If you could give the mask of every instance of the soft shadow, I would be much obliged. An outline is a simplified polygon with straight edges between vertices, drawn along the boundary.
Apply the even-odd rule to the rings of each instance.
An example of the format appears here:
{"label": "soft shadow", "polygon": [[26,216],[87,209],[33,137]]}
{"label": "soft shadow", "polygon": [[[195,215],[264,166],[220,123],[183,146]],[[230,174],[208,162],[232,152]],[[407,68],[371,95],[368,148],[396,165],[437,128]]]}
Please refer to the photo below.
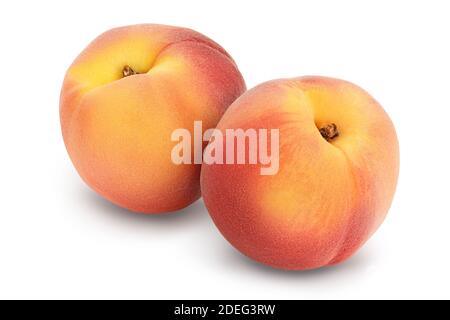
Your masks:
{"label": "soft shadow", "polygon": [[[312,270],[300,271],[290,271],[277,269],[264,265],[253,260],[242,254],[223,240],[216,243],[216,250],[221,266],[225,266],[230,272],[248,272],[254,274],[259,274],[265,278],[277,278],[288,281],[297,280],[308,280],[340,276],[360,274],[366,272],[370,266],[370,262],[375,260],[374,254],[370,247],[366,245],[352,257],[346,261],[337,265]],[[137,225],[147,229],[147,227],[165,228],[170,227],[171,232],[178,232],[180,228],[184,231],[186,227],[195,227],[211,223],[210,219],[202,199],[181,210],[163,214],[145,214],[135,213],[115,205],[87,188],[81,190],[79,195],[82,201],[86,203],[89,208],[92,208],[96,215],[102,215],[105,220],[113,221],[119,225],[132,225],[133,228]]]}
{"label": "soft shadow", "polygon": [[226,264],[235,268],[258,273],[266,277],[274,277],[283,278],[288,280],[321,278],[339,275],[361,273],[365,272],[370,266],[369,262],[373,259],[370,248],[363,248],[353,256],[347,260],[337,265],[324,267],[317,269],[301,271],[293,271],[278,269],[259,263],[242,254],[232,247],[223,248],[223,258]]}
{"label": "soft shadow", "polygon": [[88,206],[94,208],[96,214],[104,214],[108,220],[112,218],[118,220],[122,223],[138,223],[139,225],[146,224],[165,226],[194,225],[209,219],[208,218],[202,199],[200,199],[183,209],[167,213],[159,214],[147,214],[137,213],[118,206],[101,197],[93,191],[84,189],[80,191],[80,196],[84,202],[88,204]]}

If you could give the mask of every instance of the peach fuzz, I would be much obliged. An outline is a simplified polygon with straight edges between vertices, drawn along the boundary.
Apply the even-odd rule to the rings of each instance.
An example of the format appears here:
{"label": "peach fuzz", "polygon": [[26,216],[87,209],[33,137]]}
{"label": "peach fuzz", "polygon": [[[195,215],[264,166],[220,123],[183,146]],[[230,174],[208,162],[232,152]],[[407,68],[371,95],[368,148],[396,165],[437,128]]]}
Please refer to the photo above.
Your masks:
{"label": "peach fuzz", "polygon": [[396,186],[399,168],[399,149],[395,129],[390,119],[381,106],[366,92],[354,84],[338,79],[311,76],[291,79],[274,80],[260,85],[244,94],[230,106],[216,128],[221,130],[241,128],[245,130],[251,128],[279,129],[279,170],[276,175],[266,176],[260,174],[260,165],[234,165],[202,164],[201,185],[205,203],[214,222],[225,238],[237,249],[254,260],[273,267],[290,270],[312,269],[339,263],[348,258],[363,245],[382,223],[391,204]]}
{"label": "peach fuzz", "polygon": [[160,25],[145,24],[118,28],[108,31],[97,38],[81,53],[68,70],[63,85],[60,102],[60,117],[63,136],[70,158],[81,177],[90,187],[115,204],[133,211],[145,213],[158,213],[176,210],[187,206],[200,197],[200,165],[189,165],[177,166],[171,162],[171,133],[178,128],[191,128],[194,120],[201,120],[205,128],[214,127],[228,106],[245,91],[245,83],[234,61],[224,49],[207,37],[190,29]]}

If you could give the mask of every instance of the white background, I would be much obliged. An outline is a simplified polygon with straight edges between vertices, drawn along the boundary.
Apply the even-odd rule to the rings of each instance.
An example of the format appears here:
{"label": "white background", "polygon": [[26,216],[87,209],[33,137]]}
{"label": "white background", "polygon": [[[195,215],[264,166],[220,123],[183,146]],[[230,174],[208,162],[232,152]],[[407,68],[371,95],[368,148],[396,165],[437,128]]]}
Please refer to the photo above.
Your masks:
{"label": "white background", "polygon": [[[448,1],[290,1],[139,1],[0,1],[0,120],[1,157],[0,258],[0,298],[236,298],[301,299],[324,298],[450,298],[450,204],[450,154],[450,9]],[[363,87],[381,102],[396,125],[401,148],[401,172],[396,196],[387,220],[371,240],[351,259],[339,266],[306,272],[282,272],[256,264],[238,253],[222,238],[213,225],[201,201],[177,214],[166,216],[143,216],[130,213],[103,200],[83,184],[69,160],[60,133],[58,108],[60,88],[65,71],[77,54],[98,34],[113,27],[146,22],[169,24],[190,27],[207,35],[222,45],[234,57],[250,88],[261,82],[276,78],[311,74],[332,76],[349,80]]]}

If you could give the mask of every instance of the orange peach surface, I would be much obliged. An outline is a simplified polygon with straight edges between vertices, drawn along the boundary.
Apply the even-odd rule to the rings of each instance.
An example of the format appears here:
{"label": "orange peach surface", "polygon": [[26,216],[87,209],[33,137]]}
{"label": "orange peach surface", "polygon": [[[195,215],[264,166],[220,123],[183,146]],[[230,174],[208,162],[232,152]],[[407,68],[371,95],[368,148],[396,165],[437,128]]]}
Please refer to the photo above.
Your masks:
{"label": "orange peach surface", "polygon": [[64,140],[72,161],[83,180],[97,192],[116,204],[134,211],[148,213],[167,212],[185,207],[200,197],[199,177],[200,165],[174,165],[171,160],[171,150],[174,144],[171,140],[171,133],[178,128],[192,128],[193,120],[201,120],[205,129],[215,126],[226,109],[245,89],[244,81],[233,60],[220,46],[208,38],[192,30],[160,25],[136,25],[109,30],[91,43],[78,57],[67,72],[61,93],[60,108],[61,123]]}
{"label": "orange peach surface", "polygon": [[245,130],[251,128],[279,129],[279,172],[274,175],[260,175],[260,165],[240,164],[236,165],[202,164],[201,184],[204,200],[213,220],[226,239],[244,254],[262,263],[278,268],[294,270],[310,269],[338,263],[350,257],[375,231],[383,221],[392,201],[397,181],[399,166],[398,142],[393,124],[381,106],[368,94],[357,86],[345,81],[322,77],[303,77],[294,79],[276,80],[260,85],[244,94],[231,105],[217,126],[220,130],[241,128]]}

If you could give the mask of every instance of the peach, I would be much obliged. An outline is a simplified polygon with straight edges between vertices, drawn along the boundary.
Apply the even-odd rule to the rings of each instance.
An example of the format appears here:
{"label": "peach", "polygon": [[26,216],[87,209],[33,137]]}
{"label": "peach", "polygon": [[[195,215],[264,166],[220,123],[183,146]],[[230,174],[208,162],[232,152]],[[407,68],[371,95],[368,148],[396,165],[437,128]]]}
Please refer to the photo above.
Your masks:
{"label": "peach", "polygon": [[397,137],[393,124],[381,106],[364,90],[346,81],[323,77],[300,77],[302,78],[275,80],[265,83],[245,93],[229,107],[217,126],[217,130],[261,128],[279,130],[279,171],[273,175],[261,175],[261,164],[202,164],[201,187],[205,203],[214,222],[225,238],[242,253],[259,262],[278,268],[292,270],[312,269],[336,264],[348,258],[366,242],[384,220],[394,195],[399,169],[399,153]]}
{"label": "peach", "polygon": [[215,42],[201,34],[189,29],[160,25],[145,24],[117,28],[104,33],[92,42],[77,58],[67,72],[62,89],[60,103],[61,126],[65,144],[71,159],[80,176],[90,187],[115,204],[133,211],[145,213],[156,213],[172,211],[185,207],[200,197],[200,165],[175,165],[171,160],[171,133],[178,128],[191,128],[194,120],[202,121],[205,128],[214,127],[228,106],[245,91],[245,83],[235,63],[228,53]]}

